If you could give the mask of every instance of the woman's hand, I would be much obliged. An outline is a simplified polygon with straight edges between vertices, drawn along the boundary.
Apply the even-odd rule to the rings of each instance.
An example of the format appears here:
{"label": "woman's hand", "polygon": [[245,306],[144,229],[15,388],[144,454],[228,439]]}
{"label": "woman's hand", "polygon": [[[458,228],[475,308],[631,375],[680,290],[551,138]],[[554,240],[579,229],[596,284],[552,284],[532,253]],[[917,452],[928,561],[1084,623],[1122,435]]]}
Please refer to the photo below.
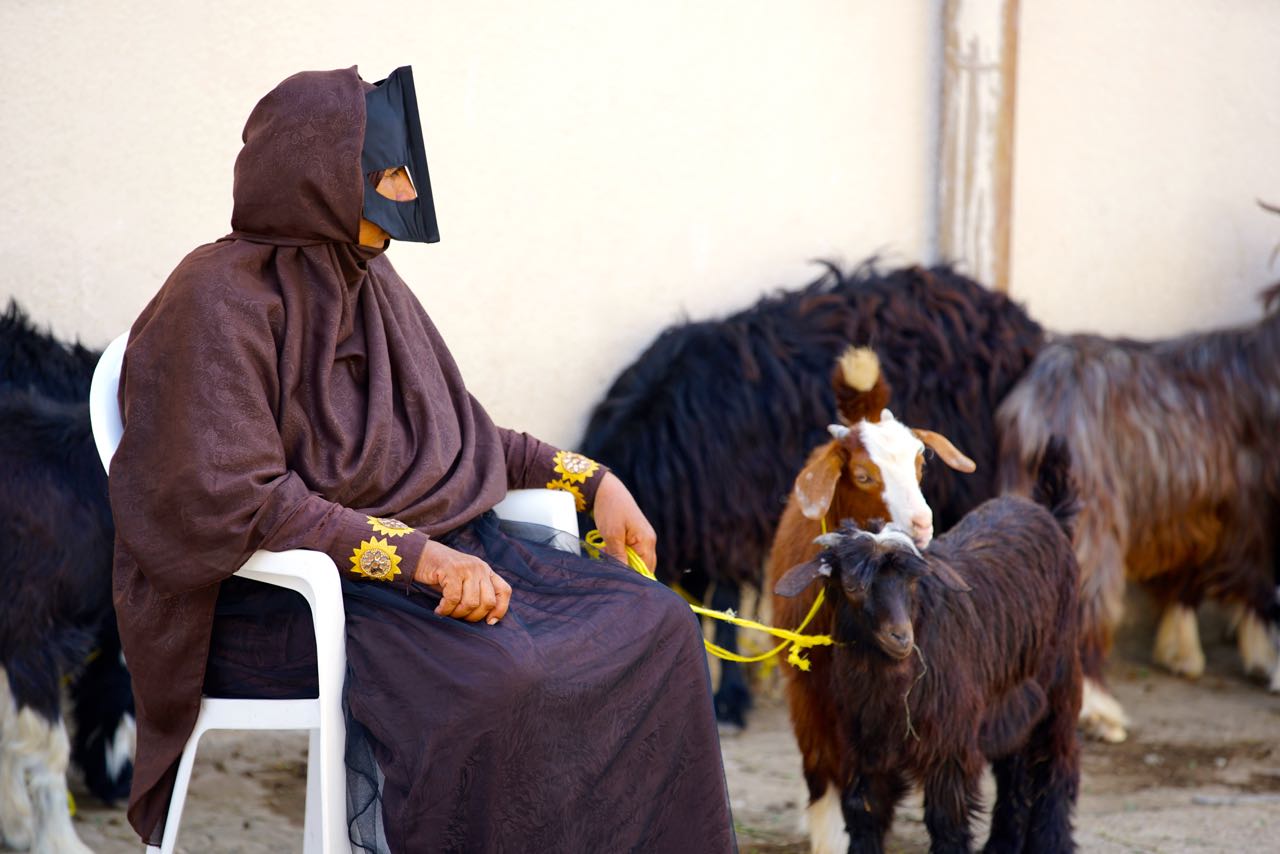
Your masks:
{"label": "woman's hand", "polygon": [[429,541],[423,550],[413,575],[414,580],[439,590],[443,597],[435,610],[437,614],[471,622],[486,621],[488,625],[495,625],[507,612],[512,591],[510,585],[479,558],[459,552],[434,541]]}
{"label": "woman's hand", "polygon": [[656,570],[656,534],[631,495],[619,478],[609,471],[597,490],[592,513],[598,528],[605,541],[605,551],[622,562],[627,563],[626,547],[630,547],[636,551],[651,571]]}

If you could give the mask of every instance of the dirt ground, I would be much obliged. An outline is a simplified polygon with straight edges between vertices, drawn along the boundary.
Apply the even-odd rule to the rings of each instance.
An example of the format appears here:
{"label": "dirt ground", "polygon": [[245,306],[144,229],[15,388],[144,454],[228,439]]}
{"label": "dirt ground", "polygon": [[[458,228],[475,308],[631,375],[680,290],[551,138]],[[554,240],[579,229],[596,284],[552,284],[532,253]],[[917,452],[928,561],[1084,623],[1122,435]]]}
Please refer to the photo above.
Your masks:
{"label": "dirt ground", "polygon": [[[1083,756],[1083,781],[1076,823],[1078,845],[1084,852],[1280,852],[1280,698],[1243,678],[1234,649],[1223,642],[1210,643],[1221,631],[1206,629],[1208,674],[1197,684],[1172,677],[1150,667],[1144,632],[1132,631],[1114,660],[1109,674],[1115,691],[1134,721],[1129,741],[1119,745],[1086,744]],[[210,733],[202,744],[178,849],[187,852],[279,852],[300,850],[305,776],[305,736],[297,733]],[[806,795],[784,705],[775,695],[761,697],[747,730],[722,742],[741,851],[772,854],[808,851],[801,824]],[[80,806],[76,824],[86,844],[102,854],[140,851],[120,809],[108,809],[77,790]],[[899,812],[888,847],[890,852],[924,852],[928,846],[919,797],[914,795]],[[988,778],[984,793],[989,804],[994,790]]]}

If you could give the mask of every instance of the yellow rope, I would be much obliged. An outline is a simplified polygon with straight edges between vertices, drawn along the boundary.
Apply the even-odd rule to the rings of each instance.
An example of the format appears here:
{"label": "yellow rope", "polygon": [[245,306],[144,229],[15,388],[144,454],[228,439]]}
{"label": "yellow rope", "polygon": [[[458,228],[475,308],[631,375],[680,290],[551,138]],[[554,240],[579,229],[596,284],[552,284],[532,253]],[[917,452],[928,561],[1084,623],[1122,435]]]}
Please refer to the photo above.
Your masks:
{"label": "yellow rope", "polygon": [[[770,659],[790,647],[786,661],[804,672],[810,670],[810,660],[802,654],[801,650],[816,646],[832,645],[834,640],[828,635],[807,635],[802,633],[824,603],[824,591],[820,589],[810,610],[799,626],[794,630],[782,629],[737,616],[727,611],[718,611],[698,605],[684,590],[678,590],[689,602],[691,609],[699,615],[729,623],[741,627],[763,632],[782,640],[775,648],[753,656],[745,656],[730,651],[704,638],[704,645],[709,653],[721,659],[741,663],[755,663]],[[598,558],[605,545],[605,540],[599,530],[592,530],[584,537],[584,545],[591,557]],[[627,547],[628,565],[638,573],[652,580],[657,579],[635,550]],[[826,528],[824,519],[822,527],[825,534]]]}

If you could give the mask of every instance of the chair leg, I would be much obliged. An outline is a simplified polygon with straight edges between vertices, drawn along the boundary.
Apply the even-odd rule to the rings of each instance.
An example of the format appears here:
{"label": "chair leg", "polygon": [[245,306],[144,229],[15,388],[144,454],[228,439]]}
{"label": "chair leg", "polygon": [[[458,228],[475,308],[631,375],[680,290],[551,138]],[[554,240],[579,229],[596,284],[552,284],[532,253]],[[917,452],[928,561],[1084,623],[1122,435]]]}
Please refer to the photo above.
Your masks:
{"label": "chair leg", "polygon": [[307,773],[303,854],[316,854],[324,851],[323,829],[325,806],[323,796],[321,768],[321,738],[319,729],[311,729],[309,733],[309,741],[307,759]]}
{"label": "chair leg", "polygon": [[205,731],[198,720],[196,727],[189,738],[180,760],[168,812],[166,816],[160,854],[173,854],[176,848],[176,842],[199,741]]}

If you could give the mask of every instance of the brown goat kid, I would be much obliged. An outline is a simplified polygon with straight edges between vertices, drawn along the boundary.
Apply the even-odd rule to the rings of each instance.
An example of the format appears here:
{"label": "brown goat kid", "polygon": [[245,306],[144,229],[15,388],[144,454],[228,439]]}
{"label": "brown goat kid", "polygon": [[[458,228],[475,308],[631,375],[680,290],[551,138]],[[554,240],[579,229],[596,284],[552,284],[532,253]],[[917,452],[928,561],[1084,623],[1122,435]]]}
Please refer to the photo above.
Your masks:
{"label": "brown goat kid", "polygon": [[[789,568],[813,558],[819,551],[814,539],[839,520],[850,519],[862,527],[887,520],[910,532],[915,543],[923,548],[932,538],[932,515],[919,489],[926,446],[954,470],[972,473],[975,464],[942,435],[926,430],[912,430],[897,422],[885,407],[891,394],[874,352],[866,348],[850,348],[838,360],[831,377],[843,425],[832,425],[833,439],[815,450],[796,479],[794,490],[780,521],[768,560],[766,590],[770,590]],[[837,725],[836,712],[826,685],[830,677],[831,651],[821,647],[809,650],[810,671],[802,673],[784,667],[789,702],[812,801],[818,801],[829,785],[837,785],[842,758],[847,752],[844,733]],[[771,597],[773,619],[778,626],[793,628],[799,625],[813,604],[817,589],[809,589],[794,597]],[[811,834],[816,841],[824,834],[812,829],[834,821],[837,833],[844,833],[839,810],[827,810],[826,818],[813,816],[811,806]],[[829,633],[832,629],[832,610],[824,607],[809,625],[808,632]]]}
{"label": "brown goat kid", "polygon": [[1276,559],[1280,545],[1280,458],[1274,447],[1280,425],[1280,288],[1278,284],[1262,295],[1269,313],[1256,324],[1151,342],[1113,340],[1087,335],[1066,336],[1046,346],[997,410],[1002,487],[1025,495],[1048,437],[1064,435],[1073,451],[1073,480],[1089,498],[1076,527],[1075,546],[1081,572],[1082,650],[1086,682],[1084,723],[1110,741],[1124,739],[1126,720],[1118,704],[1101,687],[1102,668],[1122,613],[1125,578],[1144,584],[1164,610],[1153,657],[1173,671],[1195,679],[1205,668],[1193,609],[1208,598],[1243,611],[1238,637],[1244,668],[1269,678],[1272,690],[1280,691],[1280,668],[1271,636],[1280,618],[1276,597]]}
{"label": "brown goat kid", "polygon": [[[1078,789],[1079,763],[1075,725],[1080,706],[1082,681],[1078,645],[1078,570],[1069,536],[1075,505],[1065,444],[1056,439],[1046,451],[1035,491],[1038,504],[1013,496],[993,499],[973,510],[921,555],[910,537],[891,526],[875,535],[847,522],[839,532],[820,536],[821,555],[789,570],[776,584],[776,595],[794,596],[820,579],[835,615],[830,670],[813,689],[825,691],[835,717],[826,724],[840,733],[846,746],[820,800],[807,772],[814,804],[810,808],[812,851],[839,851],[846,831],[848,852],[880,852],[896,806],[912,784],[922,784],[932,852],[970,851],[969,818],[979,810],[979,778],[986,762],[993,762],[998,791],[986,851],[1050,853],[1072,851],[1071,816]],[[803,738],[807,719],[796,717],[797,736]]]}

